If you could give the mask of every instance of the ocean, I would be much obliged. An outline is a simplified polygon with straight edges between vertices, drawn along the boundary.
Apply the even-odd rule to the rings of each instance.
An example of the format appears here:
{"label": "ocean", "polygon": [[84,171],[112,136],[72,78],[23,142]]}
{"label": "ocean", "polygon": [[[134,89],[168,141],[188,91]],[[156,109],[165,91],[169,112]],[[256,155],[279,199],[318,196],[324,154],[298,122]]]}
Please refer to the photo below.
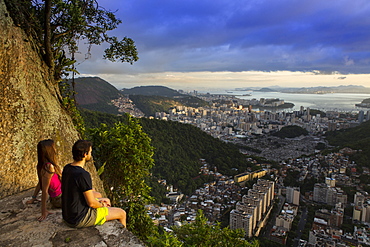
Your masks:
{"label": "ocean", "polygon": [[[262,92],[240,91],[231,91],[227,91],[209,92],[212,94],[219,94],[236,95],[238,98],[251,100],[249,99],[272,98],[278,98],[288,103],[293,103],[295,106],[289,109],[285,109],[285,111],[292,111],[299,110],[302,105],[305,108],[315,109],[323,111],[355,112],[357,112],[361,110],[365,111],[370,110],[370,108],[355,107],[355,104],[361,103],[365,99],[370,98],[370,94],[339,93],[325,94],[295,94],[291,93],[269,92]],[[249,94],[252,96],[241,96],[245,94]]]}

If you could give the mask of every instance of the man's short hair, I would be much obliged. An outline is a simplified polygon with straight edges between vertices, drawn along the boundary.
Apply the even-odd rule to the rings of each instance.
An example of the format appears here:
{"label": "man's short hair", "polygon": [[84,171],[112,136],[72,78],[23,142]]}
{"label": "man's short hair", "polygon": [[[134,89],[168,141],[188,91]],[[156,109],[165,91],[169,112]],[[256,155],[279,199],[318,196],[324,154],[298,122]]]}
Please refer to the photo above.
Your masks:
{"label": "man's short hair", "polygon": [[75,161],[81,161],[84,157],[84,155],[88,153],[90,151],[90,147],[92,147],[92,143],[90,141],[84,140],[79,140],[75,142],[72,148],[72,152],[73,158]]}

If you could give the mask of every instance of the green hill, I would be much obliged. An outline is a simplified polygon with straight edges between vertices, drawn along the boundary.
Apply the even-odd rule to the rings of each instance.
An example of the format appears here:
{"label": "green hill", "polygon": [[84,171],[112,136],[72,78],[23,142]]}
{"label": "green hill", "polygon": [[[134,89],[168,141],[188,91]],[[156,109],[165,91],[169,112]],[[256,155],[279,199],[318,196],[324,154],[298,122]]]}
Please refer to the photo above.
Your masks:
{"label": "green hill", "polygon": [[[82,77],[75,79],[76,100],[80,108],[114,114],[118,114],[118,108],[111,104],[111,100],[118,98],[124,94],[129,96],[137,108],[141,110],[146,116],[154,116],[156,112],[167,112],[171,108],[181,105],[192,107],[197,107],[206,106],[208,103],[196,97],[188,95],[181,94],[175,90],[162,86],[147,86],[135,87],[131,89],[123,89],[120,91],[108,82],[98,77]],[[67,81],[71,84],[71,80]]]}
{"label": "green hill", "polygon": [[[246,161],[247,157],[239,152],[238,148],[232,144],[223,142],[209,135],[198,128],[191,125],[153,119],[141,118],[140,122],[145,133],[147,133],[152,140],[152,144],[155,149],[154,154],[155,166],[152,170],[153,176],[159,178],[166,179],[168,183],[172,184],[186,194],[189,194],[211,178],[207,176],[199,175],[200,161],[201,158],[205,159],[207,163],[216,167],[219,172],[225,175],[234,175],[245,171],[251,165]],[[82,110],[81,113],[85,120],[88,129],[100,126],[100,122],[110,125],[118,121],[125,122],[126,116],[118,116],[97,112]]]}
{"label": "green hill", "polygon": [[335,146],[339,148],[348,147],[362,151],[351,155],[351,159],[353,159],[358,164],[362,166],[370,167],[370,121],[367,121],[354,128],[343,129],[343,130],[327,132],[326,135],[328,141],[330,145]]}
{"label": "green hill", "polygon": [[308,131],[298,126],[293,125],[291,126],[286,126],[284,127],[279,131],[273,134],[275,136],[282,138],[293,138],[298,137],[302,135],[307,135],[308,133]]}
{"label": "green hill", "polygon": [[154,116],[155,112],[168,112],[169,109],[178,105],[182,105],[190,107],[200,107],[208,105],[208,103],[196,97],[179,93],[175,90],[162,86],[142,86],[138,87],[135,87],[131,89],[121,89],[122,94],[127,94],[137,107],[142,111],[148,116]]}
{"label": "green hill", "polygon": [[153,96],[153,95],[157,96],[161,96],[173,98],[177,96],[182,96],[182,94],[181,94],[175,90],[169,88],[164,86],[139,86],[141,87],[136,87],[129,89],[123,89],[120,91],[124,94],[135,95],[149,95]]}
{"label": "green hill", "polygon": [[[91,110],[104,112],[108,113],[117,114],[119,109],[111,104],[111,100],[119,98],[121,95],[120,91],[108,82],[98,77],[82,77],[80,78],[76,78],[75,81],[76,100],[78,105],[83,108]],[[71,79],[67,82],[71,83]]]}
{"label": "green hill", "polygon": [[168,110],[176,106],[183,105],[183,103],[171,98],[162,96],[158,96],[138,95],[130,95],[129,98],[133,101],[137,108],[138,108],[147,116],[154,116],[156,112],[164,112],[168,113]]}

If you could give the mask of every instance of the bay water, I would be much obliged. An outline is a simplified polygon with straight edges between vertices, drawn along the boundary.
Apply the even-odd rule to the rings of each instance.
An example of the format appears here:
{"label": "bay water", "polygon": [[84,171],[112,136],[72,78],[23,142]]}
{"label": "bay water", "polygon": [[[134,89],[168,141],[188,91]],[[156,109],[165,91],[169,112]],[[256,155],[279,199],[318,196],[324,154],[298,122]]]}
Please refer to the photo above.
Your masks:
{"label": "bay water", "polygon": [[[283,110],[285,111],[293,111],[300,110],[301,105],[306,109],[308,106],[311,109],[315,109],[323,111],[355,112],[362,110],[366,112],[369,108],[356,107],[355,104],[359,104],[365,99],[370,98],[370,94],[341,93],[319,94],[300,94],[292,93],[270,92],[239,91],[217,91],[213,92],[208,93],[215,94],[234,95],[238,98],[247,100],[264,98],[268,99],[273,98],[278,98],[285,101],[287,103],[293,103],[295,107]],[[245,95],[250,94],[250,97]]]}

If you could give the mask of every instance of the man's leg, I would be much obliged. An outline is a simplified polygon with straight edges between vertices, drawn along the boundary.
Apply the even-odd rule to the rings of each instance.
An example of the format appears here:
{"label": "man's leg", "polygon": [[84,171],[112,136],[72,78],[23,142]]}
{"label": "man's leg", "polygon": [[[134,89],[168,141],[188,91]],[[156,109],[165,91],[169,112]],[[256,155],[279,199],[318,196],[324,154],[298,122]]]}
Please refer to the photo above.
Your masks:
{"label": "man's leg", "polygon": [[118,219],[122,225],[126,228],[126,213],[123,209],[114,207],[108,207],[108,215],[106,217],[106,221],[115,220],[113,219]]}

